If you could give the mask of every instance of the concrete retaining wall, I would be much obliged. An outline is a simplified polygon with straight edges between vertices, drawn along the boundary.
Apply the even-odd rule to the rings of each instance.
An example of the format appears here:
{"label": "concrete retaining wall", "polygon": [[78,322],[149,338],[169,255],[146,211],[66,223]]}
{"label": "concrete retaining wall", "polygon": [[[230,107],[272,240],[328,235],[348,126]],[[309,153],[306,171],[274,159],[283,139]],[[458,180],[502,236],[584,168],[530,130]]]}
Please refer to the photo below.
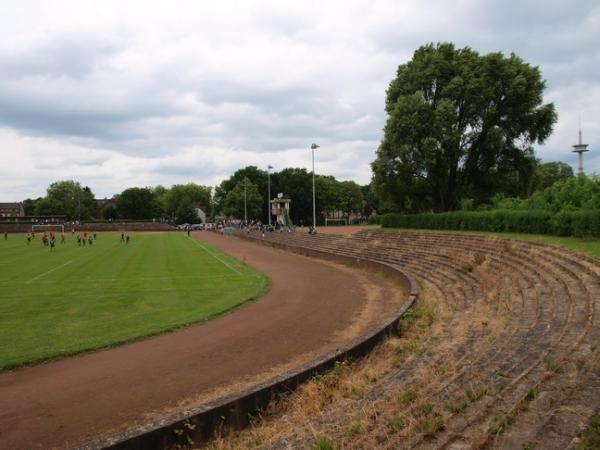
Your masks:
{"label": "concrete retaining wall", "polygon": [[239,237],[296,253],[360,267],[373,269],[394,277],[401,283],[408,294],[404,304],[382,322],[380,327],[354,340],[341,349],[251,388],[163,419],[105,439],[101,439],[80,448],[87,450],[106,448],[115,449],[141,450],[173,448],[179,445],[188,445],[210,439],[216,432],[224,427],[240,429],[248,425],[251,417],[267,406],[270,401],[280,395],[294,390],[302,383],[317,375],[332,369],[338,361],[364,356],[387,337],[396,333],[400,318],[413,304],[418,295],[417,283],[413,279],[398,268],[388,264],[366,259],[355,258],[309,249],[264,241],[250,237]]}

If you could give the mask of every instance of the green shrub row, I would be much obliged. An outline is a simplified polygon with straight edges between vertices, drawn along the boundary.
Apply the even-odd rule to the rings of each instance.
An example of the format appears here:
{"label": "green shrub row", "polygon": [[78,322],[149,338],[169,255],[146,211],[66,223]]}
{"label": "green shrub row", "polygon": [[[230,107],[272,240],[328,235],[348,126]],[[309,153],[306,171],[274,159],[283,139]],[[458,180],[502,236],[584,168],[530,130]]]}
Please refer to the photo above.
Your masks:
{"label": "green shrub row", "polygon": [[388,214],[381,216],[380,220],[382,227],[449,230],[460,230],[548,234],[562,236],[573,236],[582,237],[589,236],[600,237],[600,209],[592,210],[562,211],[557,213],[541,210],[520,211],[516,210],[468,211],[460,211],[432,214]]}
{"label": "green shrub row", "polygon": [[373,216],[369,217],[368,222],[371,225],[375,225],[375,224],[379,225],[381,220],[382,215],[371,215]]}

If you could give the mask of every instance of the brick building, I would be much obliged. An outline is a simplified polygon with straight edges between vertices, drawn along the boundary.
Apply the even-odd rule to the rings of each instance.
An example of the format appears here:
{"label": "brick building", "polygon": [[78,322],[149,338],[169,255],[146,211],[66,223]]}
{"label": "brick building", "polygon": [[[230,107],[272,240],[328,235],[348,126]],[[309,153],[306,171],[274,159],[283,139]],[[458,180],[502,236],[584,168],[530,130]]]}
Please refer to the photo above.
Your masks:
{"label": "brick building", "polygon": [[22,217],[25,215],[22,203],[18,202],[10,203],[0,202],[0,217]]}

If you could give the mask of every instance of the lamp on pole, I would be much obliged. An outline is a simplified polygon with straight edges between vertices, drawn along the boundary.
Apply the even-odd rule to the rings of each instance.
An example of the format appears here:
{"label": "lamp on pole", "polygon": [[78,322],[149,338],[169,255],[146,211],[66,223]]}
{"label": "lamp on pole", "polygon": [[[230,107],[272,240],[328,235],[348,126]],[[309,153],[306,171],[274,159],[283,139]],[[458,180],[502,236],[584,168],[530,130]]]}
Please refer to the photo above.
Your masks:
{"label": "lamp on pole", "polygon": [[316,228],[316,207],[315,186],[315,180],[314,159],[314,150],[320,147],[318,145],[314,143],[312,145],[311,143],[312,159],[312,173],[313,195],[313,228],[317,229]]}
{"label": "lamp on pole", "polygon": [[270,229],[271,223],[271,210],[270,203],[271,199],[270,182],[270,170],[274,168],[272,167],[274,166],[268,165],[268,171],[267,169],[268,177],[268,200],[267,205],[268,221],[268,225]]}
{"label": "lamp on pole", "polygon": [[245,178],[244,181],[244,220],[246,224],[247,222],[247,178]]}

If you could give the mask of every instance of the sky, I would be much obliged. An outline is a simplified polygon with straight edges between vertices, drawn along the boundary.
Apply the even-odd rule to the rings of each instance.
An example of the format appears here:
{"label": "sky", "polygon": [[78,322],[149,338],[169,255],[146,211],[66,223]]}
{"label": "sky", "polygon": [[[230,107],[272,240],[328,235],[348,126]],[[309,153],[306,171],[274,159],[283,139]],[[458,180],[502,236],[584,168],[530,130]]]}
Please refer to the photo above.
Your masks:
{"label": "sky", "polygon": [[552,136],[535,151],[543,161],[564,161],[576,167],[576,155],[571,152],[581,117],[583,140],[591,150],[584,155],[586,173],[600,173],[600,2],[594,0],[446,1],[352,0],[308,1],[108,1],[58,1],[0,0],[0,201],[16,201],[45,195],[46,187],[56,180],[74,179],[91,188],[97,198],[110,197],[131,186],[150,186],[192,182],[214,187],[238,169],[250,165],[266,168],[304,167],[311,171],[311,143],[320,144],[315,153],[315,172],[367,184],[386,118],[384,107],[385,92],[399,65],[410,60],[415,49],[424,44],[451,41],[458,47],[468,46],[482,54],[493,52],[513,53],[540,69],[547,84],[544,102],[554,102],[559,117]]}

